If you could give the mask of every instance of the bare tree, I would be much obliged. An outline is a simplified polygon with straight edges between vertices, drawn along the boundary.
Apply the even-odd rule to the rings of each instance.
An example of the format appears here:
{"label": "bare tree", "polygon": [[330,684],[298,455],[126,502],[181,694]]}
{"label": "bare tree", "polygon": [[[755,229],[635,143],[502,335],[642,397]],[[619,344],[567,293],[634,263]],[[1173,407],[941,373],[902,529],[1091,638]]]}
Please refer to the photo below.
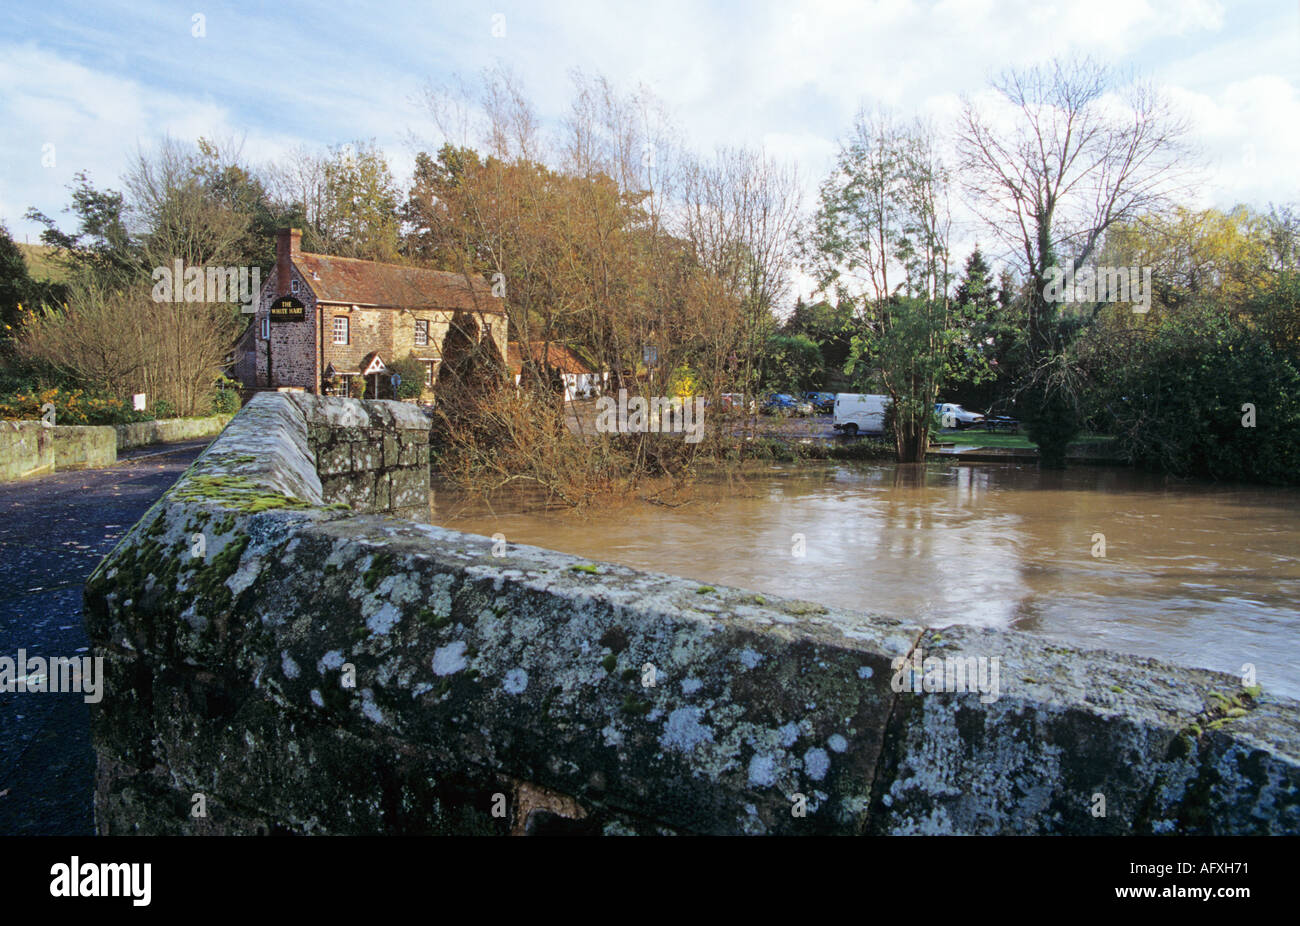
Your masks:
{"label": "bare tree", "polygon": [[1074,59],[1002,74],[992,82],[997,104],[985,107],[965,98],[958,129],[961,175],[973,205],[1031,282],[1030,344],[1041,349],[1050,337],[1044,321],[1050,312],[1042,291],[1050,268],[1060,265],[1074,271],[1088,261],[1112,225],[1163,209],[1191,180],[1184,140],[1189,125],[1153,87],[1137,81],[1123,82],[1117,73],[1088,59]]}
{"label": "bare tree", "polygon": [[789,293],[791,270],[795,259],[802,187],[796,167],[782,163],[759,150],[744,148],[719,148],[710,161],[691,163],[684,177],[680,196],[682,207],[680,233],[689,243],[698,262],[738,306],[740,327],[736,335],[728,378],[748,395],[757,388],[757,361],[777,324],[776,309]]}

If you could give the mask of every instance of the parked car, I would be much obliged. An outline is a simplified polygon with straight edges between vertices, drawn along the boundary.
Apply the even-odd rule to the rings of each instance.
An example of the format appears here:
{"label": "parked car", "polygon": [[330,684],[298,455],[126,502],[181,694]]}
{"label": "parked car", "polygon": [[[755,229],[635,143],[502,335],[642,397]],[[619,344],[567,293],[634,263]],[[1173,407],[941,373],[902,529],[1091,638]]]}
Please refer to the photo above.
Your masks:
{"label": "parked car", "polygon": [[859,433],[883,433],[885,411],[891,400],[885,395],[858,394],[840,393],[835,396],[833,428],[852,437]]}
{"label": "parked car", "polygon": [[835,401],[835,394],[828,392],[806,392],[803,398],[812,405],[815,412],[820,413],[833,413]]}
{"label": "parked car", "polygon": [[935,403],[935,411],[941,421],[943,427],[948,428],[966,429],[984,421],[984,415],[966,410],[961,406],[953,403]]}
{"label": "parked car", "polygon": [[743,394],[739,393],[721,393],[718,398],[718,407],[723,414],[743,414],[745,404]]}
{"label": "parked car", "polygon": [[984,430],[989,431],[1005,431],[1013,433],[1019,433],[1021,426],[1019,420],[1011,417],[986,415],[982,423]]}
{"label": "parked car", "polygon": [[812,407],[810,403],[797,400],[789,394],[770,394],[763,401],[761,409],[765,414],[797,415],[804,416],[812,414]]}

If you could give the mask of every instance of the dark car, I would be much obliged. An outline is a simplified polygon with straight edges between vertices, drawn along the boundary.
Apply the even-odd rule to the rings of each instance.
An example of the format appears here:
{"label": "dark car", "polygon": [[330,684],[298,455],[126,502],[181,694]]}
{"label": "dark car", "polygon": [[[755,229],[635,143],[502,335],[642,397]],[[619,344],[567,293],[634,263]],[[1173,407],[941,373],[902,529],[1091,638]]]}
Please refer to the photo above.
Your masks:
{"label": "dark car", "polygon": [[813,408],[809,403],[797,400],[788,394],[778,394],[774,393],[767,396],[761,406],[762,413],[777,415],[804,415],[811,414]]}
{"label": "dark car", "polygon": [[805,400],[811,404],[815,412],[820,413],[833,413],[835,404],[835,394],[828,392],[807,392],[804,396]]}

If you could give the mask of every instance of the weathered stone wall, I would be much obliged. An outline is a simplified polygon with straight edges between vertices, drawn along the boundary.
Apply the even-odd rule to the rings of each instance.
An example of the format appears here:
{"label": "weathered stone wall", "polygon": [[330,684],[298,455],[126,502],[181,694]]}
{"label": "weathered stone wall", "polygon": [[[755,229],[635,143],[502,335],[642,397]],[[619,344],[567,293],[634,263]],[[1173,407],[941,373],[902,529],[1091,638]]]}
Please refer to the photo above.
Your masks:
{"label": "weathered stone wall", "polygon": [[[880,618],[654,574],[329,505],[320,457],[342,445],[312,428],[347,427],[350,414],[377,420],[373,402],[315,410],[304,396],[259,395],[93,574],[86,588],[86,616],[96,654],[106,656],[107,694],[92,712],[98,767],[96,814],[100,833],[508,833],[1300,833],[1300,706],[1214,673],[1050,644],[1030,635],[951,628],[938,632]],[[999,695],[895,692],[893,661],[920,648],[926,654],[1001,657]]]}
{"label": "weathered stone wall", "polygon": [[128,449],[160,443],[182,441],[219,435],[233,417],[229,415],[212,415],[214,416],[162,419],[113,426],[117,436],[117,450]]}
{"label": "weathered stone wall", "polygon": [[117,458],[117,434],[112,426],[46,426],[40,421],[2,421],[0,425],[0,482],[38,477],[61,471],[113,465]]}
{"label": "weathered stone wall", "polygon": [[0,421],[0,481],[9,481],[46,475],[55,471],[56,463],[55,447],[52,429],[43,425],[41,421]]}
{"label": "weathered stone wall", "polygon": [[219,434],[232,417],[228,414],[206,417],[168,419],[111,426],[45,426],[39,421],[0,421],[0,482],[47,475],[59,471],[109,466],[117,462],[117,451],[158,443],[207,437]]}
{"label": "weathered stone wall", "polygon": [[60,471],[109,466],[117,461],[118,437],[114,428],[105,426],[55,426],[53,430],[56,461],[56,469]]}
{"label": "weathered stone wall", "polygon": [[357,513],[383,512],[398,517],[425,522],[430,520],[429,491],[429,434],[432,421],[415,405],[390,401],[361,401],[296,393],[290,396],[306,417],[308,444],[321,485],[322,496],[327,504],[341,503]]}

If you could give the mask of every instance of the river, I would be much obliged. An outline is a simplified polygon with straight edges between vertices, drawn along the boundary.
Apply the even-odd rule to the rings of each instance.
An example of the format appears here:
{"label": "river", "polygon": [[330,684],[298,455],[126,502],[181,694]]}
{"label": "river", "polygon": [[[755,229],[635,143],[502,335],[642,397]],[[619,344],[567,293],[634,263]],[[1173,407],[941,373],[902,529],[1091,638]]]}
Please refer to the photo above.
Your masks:
{"label": "river", "polygon": [[475,502],[434,482],[434,521],[450,528],[573,553],[584,557],[901,618],[936,627],[960,623],[1028,631],[1086,647],[1104,648],[1237,674],[1250,662],[1266,691],[1300,697],[1300,491],[1184,482],[1115,467],[1077,466],[1062,472],[1041,472],[1033,465],[934,462],[920,466],[847,464],[781,465],[729,482],[702,482],[684,506],[668,508],[640,501],[586,514],[544,509],[526,492]]}

